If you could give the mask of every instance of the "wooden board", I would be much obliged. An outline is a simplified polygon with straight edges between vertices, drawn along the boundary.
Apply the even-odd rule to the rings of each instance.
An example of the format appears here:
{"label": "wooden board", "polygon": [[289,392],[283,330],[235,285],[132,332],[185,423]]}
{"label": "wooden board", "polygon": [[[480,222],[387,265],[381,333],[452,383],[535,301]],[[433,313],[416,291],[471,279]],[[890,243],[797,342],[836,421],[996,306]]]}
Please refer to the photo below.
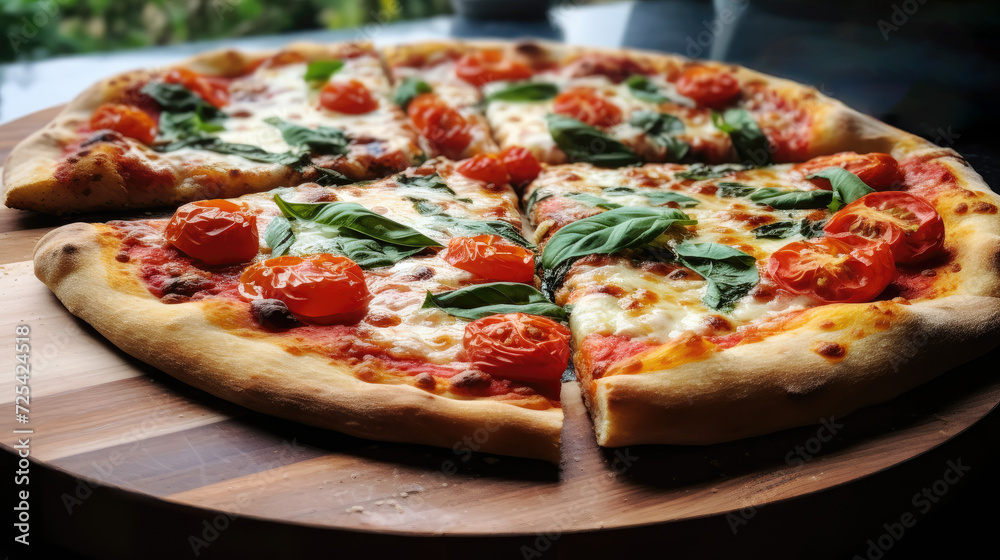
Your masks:
{"label": "wooden board", "polygon": [[[180,383],[122,353],[84,323],[74,318],[32,274],[31,249],[41,235],[68,220],[3,208],[0,212],[0,297],[4,303],[0,332],[13,334],[16,324],[31,326],[30,422],[14,424],[13,377],[0,377],[0,416],[12,429],[31,428],[31,457],[40,463],[97,483],[168,502],[251,516],[277,524],[305,524],[332,529],[402,535],[531,535],[648,526],[712,516],[805,496],[852,482],[902,463],[944,443],[985,416],[1000,400],[1000,384],[995,375],[997,352],[960,368],[891,402],[813,426],[726,444],[703,447],[639,446],[623,449],[598,449],[577,386],[565,383],[562,397],[566,413],[562,464],[558,468],[535,461],[470,453],[483,433],[472,433],[453,450],[374,442],[320,430],[250,412]],[[0,157],[21,138],[53,117],[50,109],[0,127]],[[6,429],[0,440],[9,452],[19,436]]]}

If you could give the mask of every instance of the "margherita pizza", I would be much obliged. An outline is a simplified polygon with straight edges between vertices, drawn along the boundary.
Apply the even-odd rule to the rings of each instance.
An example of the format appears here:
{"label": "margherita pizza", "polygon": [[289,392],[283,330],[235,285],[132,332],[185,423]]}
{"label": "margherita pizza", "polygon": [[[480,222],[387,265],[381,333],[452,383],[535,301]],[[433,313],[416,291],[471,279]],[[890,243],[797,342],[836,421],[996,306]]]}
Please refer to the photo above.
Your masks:
{"label": "margherita pizza", "polygon": [[65,225],[42,238],[35,251],[35,271],[69,309],[127,352],[195,386],[252,409],[368,438],[451,447],[482,426],[491,432],[482,451],[558,461],[563,372],[576,370],[601,445],[717,443],[811,423],[892,398],[1000,344],[1000,200],[958,154],[859,114],[812,89],[738,67],[646,52],[600,50],[543,43],[436,42],[376,49],[367,44],[299,45],[264,55],[213,52],[173,68],[123,75],[96,85],[11,155],[4,176],[8,206],[57,213],[181,204],[171,218]]}

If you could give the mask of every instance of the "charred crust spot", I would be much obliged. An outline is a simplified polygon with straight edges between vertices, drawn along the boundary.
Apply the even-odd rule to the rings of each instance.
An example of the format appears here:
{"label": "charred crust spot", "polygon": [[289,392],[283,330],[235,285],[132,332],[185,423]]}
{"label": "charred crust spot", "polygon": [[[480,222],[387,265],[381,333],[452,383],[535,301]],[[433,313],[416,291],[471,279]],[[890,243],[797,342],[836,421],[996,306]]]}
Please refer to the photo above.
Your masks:
{"label": "charred crust spot", "polygon": [[414,379],[414,385],[418,388],[427,391],[434,391],[436,388],[436,380],[432,375],[426,372],[423,372],[416,375]]}
{"label": "charred crust spot", "polygon": [[962,269],[961,265],[958,263],[953,263],[950,268],[952,272],[957,273],[961,271]]}
{"label": "charred crust spot", "polygon": [[127,263],[130,259],[129,255],[125,252],[120,252],[115,257],[116,261],[123,263]]}
{"label": "charred crust spot", "polygon": [[251,313],[261,326],[273,331],[282,330],[286,330],[303,325],[300,321],[294,317],[284,302],[277,299],[260,299],[251,302]]}
{"label": "charred crust spot", "polygon": [[833,321],[828,320],[826,321],[825,321],[819,325],[820,328],[826,330],[830,330],[834,329],[836,325]]}
{"label": "charred crust spot", "polygon": [[238,177],[241,173],[239,169],[230,169],[228,173],[230,176],[234,178]]}
{"label": "charred crust spot", "polygon": [[996,205],[987,202],[982,201],[976,202],[973,206],[973,212],[977,213],[986,214],[995,214],[999,211]]}
{"label": "charred crust spot", "polygon": [[963,202],[964,203],[959,203],[955,208],[954,210],[956,214],[962,215],[968,212],[968,206],[967,204]]}
{"label": "charred crust spot", "polygon": [[543,48],[536,43],[530,42],[522,42],[515,45],[514,50],[521,55],[530,58],[539,58],[544,56],[545,52]]}
{"label": "charred crust spot", "polygon": [[815,351],[820,355],[828,359],[841,359],[845,357],[847,353],[847,348],[838,343],[826,342],[822,342]]}
{"label": "charred crust spot", "polygon": [[[124,142],[124,137],[119,133],[109,129],[102,129],[94,133],[80,144],[81,148],[101,142]],[[88,152],[80,152],[80,155],[86,156]]]}
{"label": "charred crust spot", "polygon": [[431,268],[426,266],[421,265],[416,268],[410,275],[406,276],[405,280],[410,281],[417,281],[426,280],[431,278],[435,275],[435,271]]}
{"label": "charred crust spot", "polygon": [[90,180],[93,182],[98,182],[102,180],[104,175],[100,174],[94,174],[90,176]]}
{"label": "charred crust spot", "polygon": [[469,392],[484,391],[490,387],[492,380],[491,376],[487,373],[475,370],[469,370],[458,374],[450,379],[450,384],[452,388],[458,391]]}
{"label": "charred crust spot", "polygon": [[194,274],[183,274],[183,275],[165,280],[161,288],[164,294],[190,297],[199,292],[207,290],[215,286],[212,281],[207,278]]}
{"label": "charred crust spot", "polygon": [[71,244],[67,244],[62,247],[62,253],[65,255],[72,255],[76,253],[80,250],[77,246]]}

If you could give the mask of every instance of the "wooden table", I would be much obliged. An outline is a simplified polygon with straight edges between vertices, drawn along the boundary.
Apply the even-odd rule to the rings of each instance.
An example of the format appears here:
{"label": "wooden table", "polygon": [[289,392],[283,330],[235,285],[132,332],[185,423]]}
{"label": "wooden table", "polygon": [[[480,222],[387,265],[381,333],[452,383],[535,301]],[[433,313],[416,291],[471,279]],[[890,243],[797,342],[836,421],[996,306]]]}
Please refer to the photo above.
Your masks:
{"label": "wooden table", "polygon": [[[995,351],[891,402],[810,427],[709,447],[637,446],[624,449],[598,449],[577,386],[565,383],[562,397],[566,413],[562,464],[557,467],[534,461],[363,440],[250,412],[180,383],[121,352],[84,323],[74,318],[32,274],[31,247],[47,230],[70,220],[3,208],[0,212],[0,293],[4,308],[0,329],[13,338],[16,324],[31,326],[30,422],[15,423],[13,375],[0,379],[0,414],[7,428],[0,439],[13,472],[18,429],[30,429],[32,535],[57,545],[101,557],[217,557],[357,552],[520,557],[572,557],[639,551],[652,543],[666,543],[671,553],[721,556],[767,550],[770,557],[865,554],[866,539],[876,539],[909,511],[918,521],[925,514],[911,497],[940,480],[957,459],[963,466],[987,451],[982,442],[997,443],[997,414],[988,414],[1000,400]],[[49,109],[0,127],[0,156],[54,115]]]}

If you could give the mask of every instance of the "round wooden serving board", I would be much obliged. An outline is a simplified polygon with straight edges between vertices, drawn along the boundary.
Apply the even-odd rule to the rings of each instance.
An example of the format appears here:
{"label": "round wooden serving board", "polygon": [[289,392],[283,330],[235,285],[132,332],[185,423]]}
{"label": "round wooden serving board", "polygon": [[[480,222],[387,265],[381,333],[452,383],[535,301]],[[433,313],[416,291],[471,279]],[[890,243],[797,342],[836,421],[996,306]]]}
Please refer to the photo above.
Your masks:
{"label": "round wooden serving board", "polygon": [[[726,444],[703,447],[637,446],[625,449],[598,449],[576,384],[563,384],[563,404],[566,414],[561,465],[472,453],[480,432],[448,449],[367,441],[250,412],[185,385],[119,351],[86,324],[74,318],[32,273],[32,246],[47,231],[70,220],[3,208],[0,212],[0,293],[3,303],[0,331],[13,339],[16,325],[30,326],[31,363],[29,423],[14,422],[14,375],[0,377],[0,416],[7,427],[0,441],[9,453],[20,437],[11,430],[30,429],[30,456],[37,468],[72,477],[77,489],[46,496],[47,508],[75,524],[88,516],[92,489],[109,488],[124,502],[138,500],[139,508],[180,507],[188,520],[174,544],[182,551],[218,550],[226,540],[238,550],[237,533],[226,531],[239,518],[253,520],[255,530],[295,527],[359,536],[382,546],[399,537],[443,535],[459,539],[489,536],[524,537],[523,558],[547,551],[563,535],[616,534],[611,528],[655,533],[699,519],[701,533],[686,535],[708,549],[726,539],[737,541],[758,522],[754,517],[765,504],[800,500],[898,466],[946,442],[987,415],[1000,400],[1000,382],[995,374],[995,351],[893,401],[834,420],[817,418],[817,425]],[[0,126],[0,157],[55,115],[55,108]],[[905,485],[907,496],[934,478]],[[111,215],[82,217],[86,221],[104,221]],[[243,534],[247,547],[255,546],[253,534]],[[146,515],[142,508],[127,515]]]}

